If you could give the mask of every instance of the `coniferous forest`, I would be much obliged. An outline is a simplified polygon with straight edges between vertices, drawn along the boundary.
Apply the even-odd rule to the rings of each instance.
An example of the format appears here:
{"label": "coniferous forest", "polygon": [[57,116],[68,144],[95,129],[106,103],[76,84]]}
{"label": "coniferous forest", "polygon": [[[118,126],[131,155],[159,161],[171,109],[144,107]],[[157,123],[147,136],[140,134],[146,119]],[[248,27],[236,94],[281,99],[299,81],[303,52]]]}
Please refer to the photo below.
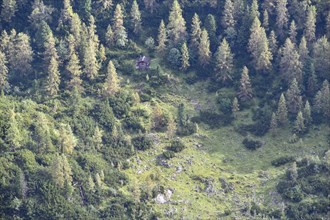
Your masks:
{"label": "coniferous forest", "polygon": [[318,220],[329,219],[330,208],[330,0],[74,0],[0,0],[0,219],[269,219]]}

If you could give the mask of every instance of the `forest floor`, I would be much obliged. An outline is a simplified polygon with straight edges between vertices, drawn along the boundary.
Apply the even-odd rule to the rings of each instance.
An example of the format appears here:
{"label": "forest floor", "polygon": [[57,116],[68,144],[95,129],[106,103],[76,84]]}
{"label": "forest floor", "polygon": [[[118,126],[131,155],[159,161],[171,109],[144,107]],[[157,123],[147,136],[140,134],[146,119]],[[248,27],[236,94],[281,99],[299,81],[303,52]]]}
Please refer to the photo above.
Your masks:
{"label": "forest floor", "polygon": [[[248,211],[252,202],[262,206],[277,207],[282,207],[281,197],[276,193],[275,187],[279,176],[284,174],[288,166],[272,167],[271,161],[281,156],[293,156],[298,159],[306,155],[320,155],[326,148],[326,137],[330,132],[329,127],[325,126],[311,128],[308,134],[294,144],[288,142],[293,133],[289,130],[282,130],[274,137],[269,134],[259,139],[264,142],[264,146],[254,151],[246,149],[242,144],[244,137],[235,131],[235,125],[251,122],[252,113],[248,110],[239,112],[235,120],[231,125],[214,129],[205,124],[199,124],[198,133],[187,137],[182,138],[187,147],[173,158],[166,161],[165,165],[160,165],[161,157],[169,143],[165,133],[155,133],[157,141],[155,148],[142,152],[138,152],[130,161],[131,167],[124,171],[130,179],[130,185],[121,189],[125,193],[134,196],[136,200],[141,199],[135,194],[137,188],[150,190],[158,187],[162,193],[158,192],[155,199],[149,203],[165,219],[226,219],[232,215],[239,216]],[[215,95],[207,92],[207,80],[189,86],[181,77],[175,77],[175,83],[168,87],[159,90],[159,102],[162,108],[166,109],[176,115],[176,110],[179,103],[184,103],[189,113],[197,116],[200,110],[217,109]]]}

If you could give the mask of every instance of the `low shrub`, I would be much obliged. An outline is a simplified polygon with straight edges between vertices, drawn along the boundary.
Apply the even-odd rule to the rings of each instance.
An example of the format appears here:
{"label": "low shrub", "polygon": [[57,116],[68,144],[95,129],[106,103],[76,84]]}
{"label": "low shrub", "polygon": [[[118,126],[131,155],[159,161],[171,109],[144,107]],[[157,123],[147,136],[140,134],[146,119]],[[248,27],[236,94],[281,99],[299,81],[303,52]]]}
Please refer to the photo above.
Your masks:
{"label": "low shrub", "polygon": [[288,163],[296,161],[294,160],[296,159],[292,156],[283,156],[281,157],[280,157],[271,161],[271,164],[276,167],[278,167]]}
{"label": "low shrub", "polygon": [[175,152],[171,151],[167,151],[163,152],[163,157],[166,159],[170,159],[175,157]]}
{"label": "low shrub", "polygon": [[243,144],[247,149],[251,150],[255,150],[261,147],[262,147],[263,143],[260,141],[247,138],[245,138],[242,143],[243,143]]}
{"label": "low shrub", "polygon": [[151,140],[147,137],[145,135],[141,135],[141,136],[136,137],[132,139],[132,143],[135,148],[139,150],[145,150],[150,149],[153,145],[152,140]]}
{"label": "low shrub", "polygon": [[179,139],[174,139],[176,140],[171,141],[171,145],[170,145],[169,149],[174,152],[181,152],[185,147],[184,143]]}

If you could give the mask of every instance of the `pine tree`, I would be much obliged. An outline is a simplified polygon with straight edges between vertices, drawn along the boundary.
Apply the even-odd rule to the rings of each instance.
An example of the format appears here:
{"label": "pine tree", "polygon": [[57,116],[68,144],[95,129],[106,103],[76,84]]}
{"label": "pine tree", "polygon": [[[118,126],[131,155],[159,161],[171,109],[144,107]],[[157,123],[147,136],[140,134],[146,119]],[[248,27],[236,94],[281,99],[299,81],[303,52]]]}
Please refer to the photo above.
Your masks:
{"label": "pine tree", "polygon": [[239,107],[238,99],[236,97],[233,99],[232,106],[232,112],[235,119],[237,116],[237,112],[240,110]]}
{"label": "pine tree", "polygon": [[284,35],[284,32],[287,27],[288,23],[288,15],[287,4],[287,0],[277,0],[276,9],[276,22],[277,32],[281,37],[281,39]]}
{"label": "pine tree", "polygon": [[317,78],[316,78],[314,65],[311,61],[310,67],[310,71],[307,81],[307,86],[306,91],[308,96],[309,95],[310,97],[314,96],[315,93],[317,89]]}
{"label": "pine tree", "polygon": [[4,21],[8,23],[12,21],[10,20],[14,17],[17,10],[17,7],[16,0],[4,0],[2,1],[1,10],[1,17]]}
{"label": "pine tree", "polygon": [[264,10],[263,15],[263,21],[262,25],[265,29],[267,32],[269,29],[269,15],[267,11],[268,10]]}
{"label": "pine tree", "polygon": [[46,85],[46,90],[48,95],[52,97],[57,95],[59,91],[60,78],[60,74],[58,68],[58,62],[54,56],[53,56],[50,61],[48,68],[48,75]]}
{"label": "pine tree", "polygon": [[290,86],[286,94],[286,99],[288,110],[288,112],[292,113],[296,113],[300,111],[302,107],[302,99],[300,90],[298,84],[297,80],[294,78],[290,85]]}
{"label": "pine tree", "polygon": [[51,132],[49,124],[49,122],[47,119],[45,114],[41,113],[37,113],[36,124],[35,122],[34,138],[38,147],[38,153],[46,152],[50,152],[54,150],[51,138]]}
{"label": "pine tree", "polygon": [[303,118],[305,119],[304,124],[307,126],[311,124],[312,123],[311,108],[311,107],[308,100],[307,100],[304,107],[303,112]]}
{"label": "pine tree", "polygon": [[72,181],[72,173],[71,168],[66,156],[64,155],[58,155],[52,164],[50,168],[50,172],[54,182],[56,184],[63,189],[66,184],[71,185]]}
{"label": "pine tree", "polygon": [[166,49],[166,44],[168,40],[167,37],[167,32],[164,21],[162,19],[158,30],[158,42],[157,51],[159,54],[163,54]]}
{"label": "pine tree", "polygon": [[317,114],[322,114],[322,99],[323,99],[321,90],[317,92],[314,99],[313,108],[314,112],[319,113]]}
{"label": "pine tree", "polygon": [[125,28],[123,24],[124,24],[124,18],[121,6],[120,4],[117,4],[116,7],[114,14],[113,20],[113,24],[114,40],[116,45],[120,47],[125,47],[128,41],[127,38],[127,33]]}
{"label": "pine tree", "polygon": [[51,14],[52,14],[54,10],[52,7],[45,5],[43,1],[41,0],[34,0],[33,4],[32,5],[32,11],[29,17],[29,20],[34,28],[38,28],[42,21],[47,22],[48,22],[52,19]]}
{"label": "pine tree", "polygon": [[275,32],[272,30],[270,33],[268,40],[269,48],[270,50],[274,57],[277,53],[278,49],[278,44]]}
{"label": "pine tree", "polygon": [[292,43],[295,44],[296,44],[297,30],[297,28],[294,20],[293,19],[290,25],[289,32],[289,37]]}
{"label": "pine tree", "polygon": [[292,81],[295,77],[300,84],[302,81],[302,63],[300,62],[300,58],[298,53],[295,48],[294,45],[289,38],[287,38],[284,46],[281,51],[280,68],[283,77],[286,81],[287,83]]}
{"label": "pine tree", "polygon": [[240,85],[238,95],[239,99],[243,101],[243,102],[246,101],[251,100],[253,97],[252,88],[248,72],[248,68],[245,66],[244,66],[241,77],[240,81]]}
{"label": "pine tree", "polygon": [[63,153],[68,154],[72,154],[73,150],[77,143],[77,141],[74,135],[70,126],[71,125],[65,124],[61,124],[59,130],[59,142],[62,154]]}
{"label": "pine tree", "polygon": [[326,80],[325,80],[322,85],[321,91],[322,97],[321,102],[321,106],[322,112],[325,117],[329,119],[330,117],[330,91],[329,82]]}
{"label": "pine tree", "polygon": [[70,78],[69,86],[73,89],[75,89],[78,91],[82,91],[82,81],[80,77],[82,72],[78,56],[77,55],[75,52],[73,52],[70,57],[69,61],[66,67],[66,70],[69,72],[71,80]]}
{"label": "pine tree", "polygon": [[77,13],[73,13],[72,18],[70,24],[70,31],[72,35],[73,35],[75,40],[75,44],[76,46],[80,45],[82,30],[82,23],[78,14]]}
{"label": "pine tree", "polygon": [[248,46],[249,46],[249,50],[252,56],[255,69],[258,70],[264,71],[270,69],[271,67],[272,54],[268,46],[268,42],[265,30],[261,25],[259,19],[256,17],[252,25],[251,29],[251,33]]}
{"label": "pine tree", "polygon": [[199,17],[198,14],[195,13],[192,19],[191,28],[190,44],[190,48],[195,51],[198,51],[199,43],[200,43],[201,33],[202,32],[201,27],[201,22]]}
{"label": "pine tree", "polygon": [[157,9],[157,0],[144,0],[144,4],[146,9],[150,10],[151,14],[152,13]]}
{"label": "pine tree", "polygon": [[0,49],[0,94],[3,94],[4,92],[4,90],[7,84],[7,74],[8,76],[7,60],[5,55]]}
{"label": "pine tree", "polygon": [[270,131],[273,136],[275,136],[277,132],[278,128],[278,126],[277,117],[275,113],[273,111],[270,124]]}
{"label": "pine tree", "polygon": [[107,28],[106,34],[105,37],[106,43],[108,47],[109,47],[114,44],[114,35],[111,25],[109,24]]}
{"label": "pine tree", "polygon": [[181,48],[182,59],[181,70],[185,71],[186,69],[187,71],[187,67],[188,69],[190,65],[189,58],[190,60],[189,51],[186,43],[185,41]]}
{"label": "pine tree", "polygon": [[304,132],[306,128],[305,127],[304,120],[305,120],[301,111],[299,111],[297,115],[296,120],[294,126],[294,131],[298,133],[299,134],[303,133]]}
{"label": "pine tree", "polygon": [[330,79],[330,61],[329,63],[330,57],[330,44],[325,36],[323,36],[323,37],[319,39],[314,43],[313,52],[313,58],[316,72],[318,75],[327,79]]}
{"label": "pine tree", "polygon": [[115,94],[119,91],[119,80],[117,74],[116,69],[112,61],[110,60],[108,64],[107,71],[107,77],[106,79],[103,87],[104,91],[104,95],[107,97],[111,96]]}
{"label": "pine tree", "polygon": [[198,49],[198,58],[200,65],[205,66],[210,63],[211,58],[210,43],[208,35],[208,32],[204,29],[203,29],[201,34],[201,38],[200,43]]}
{"label": "pine tree", "polygon": [[136,34],[140,32],[142,30],[141,25],[141,15],[138,4],[136,1],[137,0],[134,0],[132,4],[132,5],[130,13],[131,20],[133,27],[133,32]]}
{"label": "pine tree", "polygon": [[308,9],[306,21],[305,25],[304,34],[308,43],[310,43],[314,41],[315,40],[316,22],[316,10],[315,6],[309,6]]}
{"label": "pine tree", "polygon": [[177,0],[174,0],[171,8],[169,18],[169,22],[167,27],[169,38],[170,39],[172,44],[175,45],[176,45],[181,42],[185,41],[186,37],[186,23],[182,15],[182,10]]}
{"label": "pine tree", "polygon": [[326,20],[326,29],[327,37],[330,38],[330,12],[329,10]]}
{"label": "pine tree", "polygon": [[92,80],[93,79],[96,77],[100,68],[100,66],[96,58],[96,55],[95,44],[94,44],[92,39],[89,39],[87,47],[84,51],[83,62],[84,66],[83,70],[87,77]]}
{"label": "pine tree", "polygon": [[213,50],[214,45],[217,45],[218,41],[216,31],[217,33],[217,27],[216,20],[213,14],[208,14],[205,20],[205,28],[207,31],[209,36],[210,42],[210,46],[212,49]]}
{"label": "pine tree", "polygon": [[286,105],[286,101],[283,92],[280,97],[279,103],[278,104],[278,108],[276,113],[277,117],[278,123],[280,126],[285,126],[287,124],[288,120],[288,113]]}
{"label": "pine tree", "polygon": [[259,10],[258,0],[252,0],[252,2],[250,12],[250,16],[253,21],[256,17],[257,18],[259,19],[260,15]]}
{"label": "pine tree", "polygon": [[234,28],[236,22],[234,18],[234,7],[233,0],[226,0],[225,3],[223,15],[222,20],[222,26],[226,29],[230,28]]}
{"label": "pine tree", "polygon": [[215,55],[215,70],[214,68],[216,79],[221,82],[225,83],[229,81],[232,81],[233,67],[234,69],[233,60],[233,55],[232,53],[229,45],[225,38],[224,38],[217,51]]}

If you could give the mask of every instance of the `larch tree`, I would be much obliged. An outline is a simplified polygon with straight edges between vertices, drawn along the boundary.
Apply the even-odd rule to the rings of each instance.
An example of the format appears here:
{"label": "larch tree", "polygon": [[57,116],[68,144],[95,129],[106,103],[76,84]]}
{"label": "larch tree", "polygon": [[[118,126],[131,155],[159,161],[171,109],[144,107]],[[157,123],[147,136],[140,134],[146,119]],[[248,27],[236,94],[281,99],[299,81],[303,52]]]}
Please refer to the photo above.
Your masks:
{"label": "larch tree", "polygon": [[57,155],[56,159],[53,162],[50,167],[50,173],[52,177],[55,184],[62,188],[67,184],[70,185],[72,184],[72,171],[69,163],[66,156],[64,155]]}
{"label": "larch tree", "polygon": [[109,47],[113,45],[114,45],[114,35],[111,25],[109,24],[107,28],[106,34],[105,35],[106,45]]}
{"label": "larch tree", "polygon": [[8,72],[7,61],[6,56],[0,49],[0,93],[1,95],[4,94],[4,91],[7,84],[7,80]]}
{"label": "larch tree", "polygon": [[274,57],[277,53],[278,49],[278,44],[275,32],[276,31],[272,30],[269,35],[268,40],[269,48],[271,52],[273,55]]}
{"label": "larch tree", "polygon": [[56,56],[53,56],[50,61],[48,68],[48,74],[46,83],[45,88],[48,95],[52,97],[57,95],[59,91],[60,78],[60,74],[58,68],[58,62],[55,57]]}
{"label": "larch tree", "polygon": [[232,111],[234,118],[237,118],[237,112],[240,110],[239,105],[238,99],[236,97],[233,99],[232,106]]}
{"label": "larch tree", "polygon": [[289,37],[292,43],[295,44],[296,44],[297,30],[297,28],[294,20],[292,20],[292,21],[289,28]]}
{"label": "larch tree", "polygon": [[2,1],[1,10],[1,16],[2,20],[9,23],[13,17],[14,17],[17,10],[17,7],[16,0],[4,0]]}
{"label": "larch tree", "polygon": [[308,126],[312,124],[311,106],[310,105],[309,101],[307,100],[304,107],[303,112],[303,116],[305,120],[304,122],[306,126]]}
{"label": "larch tree", "polygon": [[251,84],[248,72],[248,68],[245,66],[244,66],[241,77],[240,82],[239,90],[238,95],[239,99],[243,101],[248,101],[252,99],[253,97],[252,87]]}
{"label": "larch tree", "polygon": [[113,20],[113,24],[114,40],[116,45],[120,47],[125,47],[128,41],[127,36],[126,28],[124,26],[124,17],[122,9],[120,4],[117,4],[115,10]]}
{"label": "larch tree", "polygon": [[82,73],[79,59],[76,53],[74,52],[73,52],[70,57],[69,60],[68,65],[67,63],[66,69],[68,72],[70,76],[69,87],[74,90],[76,89],[76,90],[81,92],[83,88],[82,87],[82,82],[81,77],[80,79]]}
{"label": "larch tree", "polygon": [[277,32],[282,39],[284,36],[285,31],[288,25],[289,17],[287,6],[287,0],[277,0],[276,5],[276,22]]}
{"label": "larch tree", "polygon": [[264,10],[263,15],[263,20],[262,25],[265,29],[267,32],[269,29],[269,15],[267,11],[268,10]]}
{"label": "larch tree", "polygon": [[233,77],[232,77],[234,65],[233,62],[233,55],[231,51],[230,46],[225,38],[224,38],[222,42],[219,46],[215,55],[215,68],[214,68],[216,80],[225,83],[232,81]]}
{"label": "larch tree", "polygon": [[279,100],[278,105],[277,112],[276,112],[278,123],[281,126],[285,126],[287,124],[288,120],[288,111],[287,109],[285,97],[283,93],[282,93]]}
{"label": "larch tree", "polygon": [[8,57],[8,60],[12,71],[15,72],[25,75],[27,75],[32,72],[32,68],[31,64],[33,60],[33,52],[32,48],[30,44],[30,37],[26,34],[22,33],[18,33],[14,41],[14,50],[12,56]]}
{"label": "larch tree", "polygon": [[202,32],[201,27],[201,22],[199,17],[198,14],[195,13],[192,19],[191,27],[190,42],[190,48],[194,51],[198,51],[199,43],[200,43],[201,33]]}
{"label": "larch tree", "polygon": [[226,0],[225,3],[224,10],[221,22],[222,22],[222,26],[226,29],[230,28],[234,28],[236,23],[234,16],[234,7],[233,0]]}
{"label": "larch tree", "polygon": [[275,136],[277,132],[278,128],[278,120],[276,115],[273,111],[270,123],[270,131],[273,136]]}
{"label": "larch tree", "polygon": [[159,54],[163,54],[164,53],[166,49],[166,45],[168,40],[167,36],[167,32],[165,24],[163,20],[161,20],[160,25],[158,31],[158,35],[157,39],[158,39],[157,51]]}
{"label": "larch tree", "polygon": [[200,65],[204,66],[208,65],[211,59],[210,42],[208,35],[208,32],[204,29],[203,29],[201,34],[201,38],[200,43],[198,49],[198,60],[200,64]]}
{"label": "larch tree", "polygon": [[301,62],[300,61],[300,57],[297,51],[296,50],[294,45],[288,37],[285,42],[284,46],[281,51],[280,66],[281,73],[286,82],[289,83],[295,78],[300,84],[302,81],[302,69],[303,67]]}
{"label": "larch tree", "polygon": [[107,97],[113,96],[115,94],[119,91],[119,80],[117,74],[116,69],[112,61],[110,60],[107,67],[107,77],[106,79],[103,87],[104,95]]}
{"label": "larch tree", "polygon": [[299,111],[296,118],[294,125],[294,131],[299,134],[303,133],[304,132],[306,128],[304,122],[305,121],[303,115],[301,111]]}
{"label": "larch tree", "polygon": [[297,113],[302,109],[302,101],[301,92],[299,88],[297,80],[294,78],[291,83],[289,88],[286,94],[286,100],[288,111],[288,112],[296,114]]}
{"label": "larch tree", "polygon": [[304,35],[306,38],[308,44],[309,44],[315,40],[316,24],[316,7],[314,6],[309,6],[308,9],[307,16],[305,24]]}
{"label": "larch tree", "polygon": [[135,34],[139,33],[142,29],[141,15],[138,4],[136,0],[134,0],[132,4],[131,10],[130,13],[131,22],[133,27],[133,31]]}
{"label": "larch tree", "polygon": [[92,39],[89,39],[88,42],[87,46],[84,51],[83,62],[83,71],[87,76],[90,79],[94,79],[97,75],[100,68],[100,66],[97,60],[97,56],[95,46]]}
{"label": "larch tree", "polygon": [[184,71],[185,71],[189,68],[190,64],[190,58],[189,51],[187,45],[187,44],[185,41],[181,48],[181,52],[182,58],[181,63],[181,67],[180,69]]}
{"label": "larch tree", "polygon": [[172,45],[177,45],[177,44],[186,40],[186,34],[187,36],[186,29],[186,23],[182,15],[182,10],[177,0],[174,0],[170,11],[169,18],[169,22],[167,26],[168,33],[170,41],[171,41]]}
{"label": "larch tree", "polygon": [[77,143],[77,140],[73,133],[70,125],[66,124],[61,124],[59,130],[59,142],[61,153],[68,154],[72,154],[73,150]]}
{"label": "larch tree", "polygon": [[261,25],[261,24],[258,18],[256,17],[250,29],[251,33],[248,44],[248,49],[250,52],[252,56],[255,69],[259,71],[265,71],[271,68],[272,64],[271,65],[272,55],[268,45],[268,41],[265,30]]}

